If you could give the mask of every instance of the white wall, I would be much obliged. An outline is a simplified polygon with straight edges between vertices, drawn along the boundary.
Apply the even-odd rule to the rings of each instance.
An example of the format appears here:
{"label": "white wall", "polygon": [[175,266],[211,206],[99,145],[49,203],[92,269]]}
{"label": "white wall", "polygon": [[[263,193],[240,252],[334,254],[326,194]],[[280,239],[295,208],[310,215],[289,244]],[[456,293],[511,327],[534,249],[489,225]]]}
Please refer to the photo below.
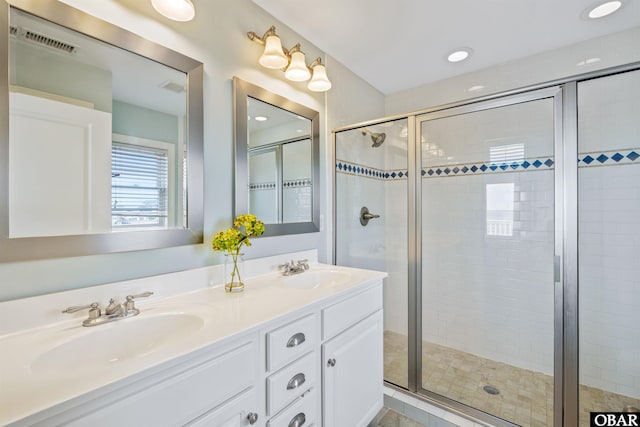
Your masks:
{"label": "white wall", "polygon": [[[209,242],[215,232],[230,226],[232,218],[232,163],[233,133],[232,106],[232,77],[236,76],[320,112],[321,169],[321,231],[317,233],[256,239],[245,255],[247,259],[307,249],[318,248],[320,260],[325,262],[330,244],[329,218],[331,181],[327,177],[327,158],[330,154],[328,126],[336,116],[328,117],[326,105],[350,105],[350,109],[341,111],[339,117],[348,123],[381,114],[383,110],[383,97],[338,63],[327,58],[327,70],[335,86],[329,95],[310,92],[303,83],[291,83],[284,79],[281,71],[264,69],[256,62],[261,53],[261,46],[247,39],[246,31],[262,32],[274,24],[285,46],[299,41],[309,57],[325,56],[314,46],[248,0],[198,1],[196,19],[187,23],[172,22],[155,13],[149,2],[133,0],[105,0],[97,2],[78,0],[63,0],[68,4],[204,63],[205,75],[204,92],[204,244],[137,252],[0,264],[0,301],[186,269],[222,262],[222,254],[213,252]],[[360,103],[348,101],[353,94],[361,94],[363,99]],[[355,93],[349,92],[353,84]]]}

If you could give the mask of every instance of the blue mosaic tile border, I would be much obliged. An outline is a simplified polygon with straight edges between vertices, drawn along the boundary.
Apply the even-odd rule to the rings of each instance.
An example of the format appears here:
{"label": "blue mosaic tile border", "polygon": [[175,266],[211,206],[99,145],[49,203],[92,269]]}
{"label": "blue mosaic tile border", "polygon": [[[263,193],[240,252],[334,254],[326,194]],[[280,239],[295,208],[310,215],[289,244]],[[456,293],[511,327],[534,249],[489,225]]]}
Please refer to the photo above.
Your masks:
{"label": "blue mosaic tile border", "polygon": [[382,170],[366,166],[339,160],[337,160],[335,167],[337,172],[346,174],[357,175],[382,180],[390,180],[405,179],[408,177],[408,173],[407,169]]}
{"label": "blue mosaic tile border", "polygon": [[296,180],[284,181],[283,186],[286,188],[294,188],[311,187],[312,185],[311,179],[299,179],[301,180]]}
{"label": "blue mosaic tile border", "polygon": [[[468,164],[435,166],[423,169],[420,174],[425,178],[432,178],[450,176],[476,175],[490,173],[502,173],[520,171],[551,170],[554,168],[554,159],[550,157],[542,157],[519,161],[495,163],[483,162]],[[640,147],[639,149],[615,150],[605,152],[587,153],[578,154],[578,167],[607,166],[626,164],[640,164]],[[382,180],[406,179],[409,171],[400,169],[386,171],[340,160],[336,160],[336,172],[367,177]]]}
{"label": "blue mosaic tile border", "polygon": [[[284,181],[283,186],[286,188],[298,188],[311,187],[312,185],[311,179],[301,179],[299,180],[294,180]],[[271,190],[276,188],[276,182],[269,182],[267,183],[253,183],[249,184],[249,189],[253,191],[260,190]]]}
{"label": "blue mosaic tile border", "polygon": [[456,165],[436,166],[424,169],[420,172],[424,178],[432,177],[466,175],[471,175],[491,173],[498,173],[531,170],[548,170],[553,169],[554,163],[554,159],[547,157],[536,158],[519,161],[494,163],[488,162],[484,162],[460,165]]}
{"label": "blue mosaic tile border", "polygon": [[273,182],[268,182],[270,183],[250,183],[249,185],[249,189],[252,190],[266,190],[275,189],[277,183]]}
{"label": "blue mosaic tile border", "polygon": [[587,153],[579,154],[578,159],[578,167],[601,166],[606,166],[620,164],[626,164],[635,163],[640,164],[638,160],[640,157],[640,149],[634,150],[630,150],[618,150],[605,152]]}

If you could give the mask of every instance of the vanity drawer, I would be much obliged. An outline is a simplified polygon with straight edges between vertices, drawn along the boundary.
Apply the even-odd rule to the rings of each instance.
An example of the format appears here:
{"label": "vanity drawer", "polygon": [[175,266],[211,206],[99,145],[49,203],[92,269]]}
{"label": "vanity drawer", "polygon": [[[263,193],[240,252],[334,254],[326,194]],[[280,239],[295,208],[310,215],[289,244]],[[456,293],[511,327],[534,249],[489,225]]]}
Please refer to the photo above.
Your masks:
{"label": "vanity drawer", "polygon": [[318,409],[315,390],[310,390],[301,397],[293,404],[268,422],[267,427],[288,427],[292,426],[307,427],[319,427],[317,424],[317,407]]}
{"label": "vanity drawer", "polygon": [[316,340],[316,319],[315,315],[309,315],[293,322],[267,333],[266,337],[267,345],[267,371],[273,372],[312,349]]}
{"label": "vanity drawer", "polygon": [[314,385],[316,381],[316,360],[315,353],[310,353],[300,359],[267,378],[267,412],[270,416],[275,414],[297,398]]}
{"label": "vanity drawer", "polygon": [[382,283],[363,292],[346,299],[322,310],[322,335],[325,340],[337,335],[338,333],[368,316],[370,314],[382,308],[383,302]]}

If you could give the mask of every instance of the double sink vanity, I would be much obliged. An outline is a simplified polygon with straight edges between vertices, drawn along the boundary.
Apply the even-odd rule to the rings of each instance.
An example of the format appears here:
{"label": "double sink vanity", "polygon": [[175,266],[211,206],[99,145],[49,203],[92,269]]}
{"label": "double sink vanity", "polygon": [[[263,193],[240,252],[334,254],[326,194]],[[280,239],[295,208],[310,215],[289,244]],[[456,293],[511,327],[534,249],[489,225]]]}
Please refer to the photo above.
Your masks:
{"label": "double sink vanity", "polygon": [[[312,263],[303,273],[285,276],[277,271],[277,266],[292,256],[247,261],[246,291],[238,294],[225,294],[217,266],[0,303],[1,334],[0,339],[0,425],[71,426],[131,425],[140,426],[266,426],[275,427],[366,426],[382,406],[382,281],[386,273]],[[63,315],[64,307],[101,301],[101,308],[112,296],[115,302],[143,292],[155,293],[135,302],[140,314],[86,328],[87,309]]]}

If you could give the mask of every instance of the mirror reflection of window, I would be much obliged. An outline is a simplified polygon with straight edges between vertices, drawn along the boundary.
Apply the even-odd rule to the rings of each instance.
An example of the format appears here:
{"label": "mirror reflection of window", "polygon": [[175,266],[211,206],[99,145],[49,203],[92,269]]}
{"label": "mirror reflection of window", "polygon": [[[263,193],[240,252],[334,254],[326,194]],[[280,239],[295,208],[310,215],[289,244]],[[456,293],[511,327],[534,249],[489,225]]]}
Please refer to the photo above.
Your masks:
{"label": "mirror reflection of window", "polygon": [[182,219],[173,193],[173,188],[168,184],[176,180],[175,165],[175,148],[172,144],[123,136],[115,134],[112,146],[112,226],[114,230],[123,230],[141,228],[167,228],[173,226],[177,218]]}
{"label": "mirror reflection of window", "polygon": [[513,236],[514,215],[515,183],[500,183],[498,184],[486,184],[486,229],[487,236]]}

